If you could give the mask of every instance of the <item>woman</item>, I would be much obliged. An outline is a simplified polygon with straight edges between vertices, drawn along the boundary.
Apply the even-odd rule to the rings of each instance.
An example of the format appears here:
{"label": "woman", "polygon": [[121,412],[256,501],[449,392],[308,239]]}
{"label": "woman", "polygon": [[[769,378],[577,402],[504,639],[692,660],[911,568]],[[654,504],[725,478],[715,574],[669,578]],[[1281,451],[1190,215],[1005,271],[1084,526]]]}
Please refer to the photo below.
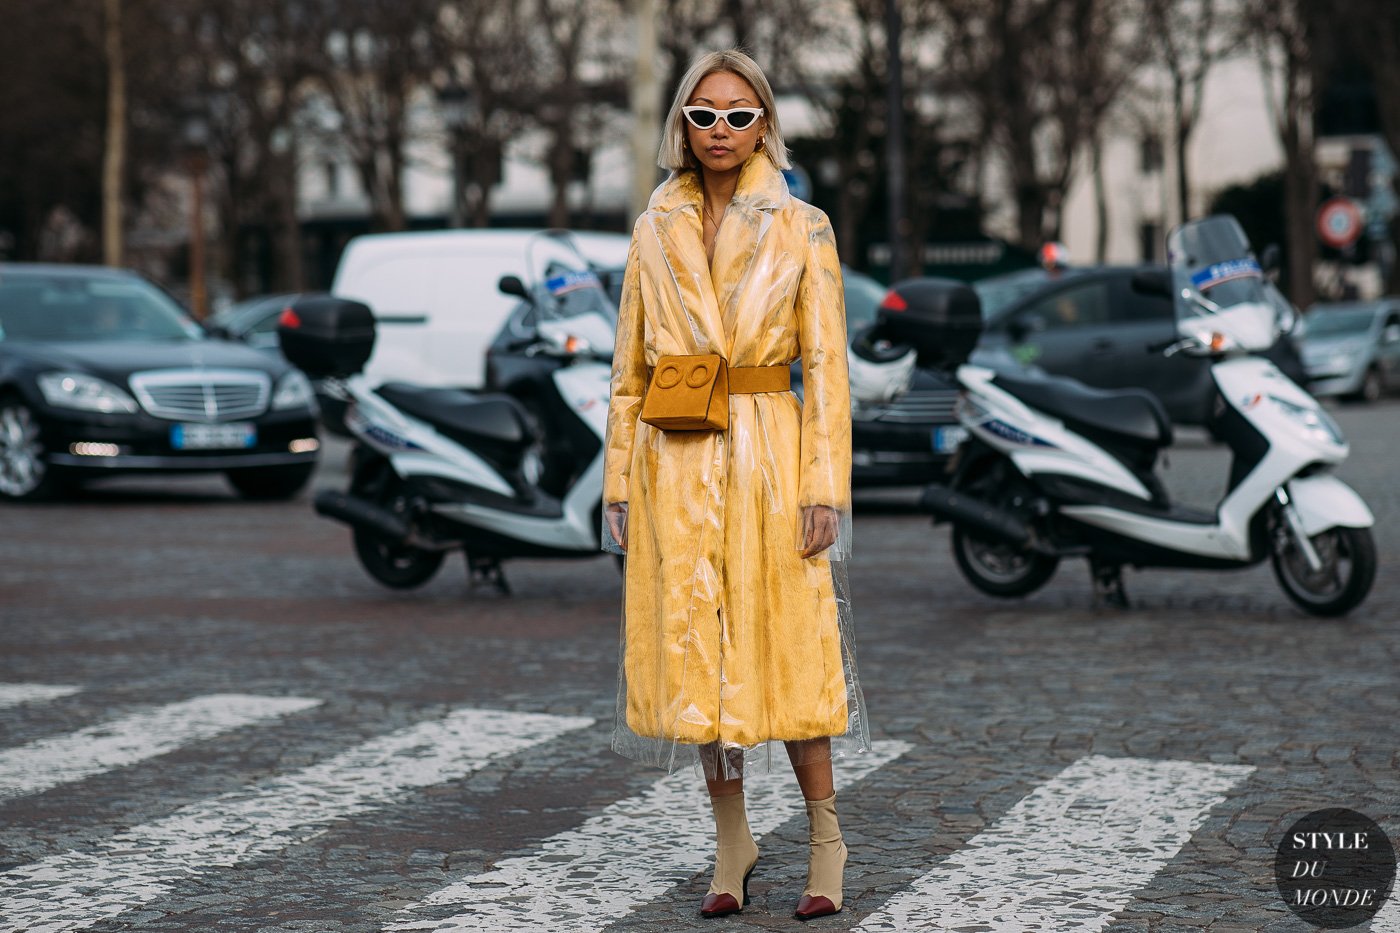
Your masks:
{"label": "woman", "polygon": [[[700,912],[713,917],[741,910],[758,851],[748,829],[743,791],[745,763],[771,765],[771,742],[783,741],[807,805],[811,843],[807,884],[794,914],[802,920],[839,911],[846,850],[836,816],[831,758],[870,747],[863,698],[857,681],[844,564],[850,545],[850,408],[842,280],[832,230],[824,212],[789,195],[781,170],[789,166],[769,83],[750,57],[732,49],[699,57],[681,81],[665,125],[658,164],[672,171],[634,226],[619,314],[605,452],[605,549],[627,554],[615,751],[672,770],[685,759],[703,766],[718,834],[715,873]],[[728,429],[693,431],[662,430],[638,419],[653,366],[661,355],[717,353],[729,362]],[[788,387],[789,366],[801,356],[803,400]]]}

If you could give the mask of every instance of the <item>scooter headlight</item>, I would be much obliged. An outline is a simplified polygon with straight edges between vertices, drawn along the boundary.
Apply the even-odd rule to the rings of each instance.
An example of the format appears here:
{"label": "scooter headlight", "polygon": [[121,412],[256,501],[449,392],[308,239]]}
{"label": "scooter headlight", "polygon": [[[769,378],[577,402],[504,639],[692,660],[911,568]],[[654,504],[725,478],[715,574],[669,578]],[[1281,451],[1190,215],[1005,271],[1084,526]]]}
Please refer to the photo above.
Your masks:
{"label": "scooter headlight", "polygon": [[1317,407],[1302,406],[1270,394],[1268,397],[1278,408],[1282,412],[1287,415],[1303,428],[1314,439],[1343,446],[1346,442],[1338,424],[1325,411]]}

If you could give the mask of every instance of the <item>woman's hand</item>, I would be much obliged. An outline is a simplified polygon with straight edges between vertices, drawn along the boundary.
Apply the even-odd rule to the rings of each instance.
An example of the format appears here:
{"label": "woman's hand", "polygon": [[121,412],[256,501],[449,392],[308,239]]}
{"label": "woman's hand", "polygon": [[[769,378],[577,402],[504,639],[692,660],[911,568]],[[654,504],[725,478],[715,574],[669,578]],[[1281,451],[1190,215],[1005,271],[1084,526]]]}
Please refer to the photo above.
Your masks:
{"label": "woman's hand", "polygon": [[803,506],[802,517],[804,546],[800,556],[805,559],[812,557],[834,544],[836,539],[838,526],[838,513],[833,507],[824,505]]}
{"label": "woman's hand", "polygon": [[606,507],[605,514],[611,534],[623,551],[627,551],[627,519],[628,503],[624,501],[609,503]]}

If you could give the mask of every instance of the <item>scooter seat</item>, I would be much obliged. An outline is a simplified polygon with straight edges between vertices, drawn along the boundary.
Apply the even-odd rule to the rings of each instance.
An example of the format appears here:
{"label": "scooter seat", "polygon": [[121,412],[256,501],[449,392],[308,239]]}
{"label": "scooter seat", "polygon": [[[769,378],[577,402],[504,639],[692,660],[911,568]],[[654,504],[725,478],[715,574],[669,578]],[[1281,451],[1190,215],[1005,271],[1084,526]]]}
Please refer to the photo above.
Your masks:
{"label": "scooter seat", "polygon": [[427,423],[450,438],[500,461],[518,463],[520,455],[534,440],[523,407],[514,397],[501,393],[477,394],[458,389],[421,386],[409,383],[391,382],[376,388],[376,393],[404,413]]}
{"label": "scooter seat", "polygon": [[993,379],[993,383],[1032,407],[1062,419],[1071,430],[1092,435],[1106,435],[1154,450],[1171,445],[1173,438],[1171,422],[1160,400],[1148,390],[1133,388],[1117,390],[1094,389],[1072,378],[1048,376],[1029,379],[1000,373]]}

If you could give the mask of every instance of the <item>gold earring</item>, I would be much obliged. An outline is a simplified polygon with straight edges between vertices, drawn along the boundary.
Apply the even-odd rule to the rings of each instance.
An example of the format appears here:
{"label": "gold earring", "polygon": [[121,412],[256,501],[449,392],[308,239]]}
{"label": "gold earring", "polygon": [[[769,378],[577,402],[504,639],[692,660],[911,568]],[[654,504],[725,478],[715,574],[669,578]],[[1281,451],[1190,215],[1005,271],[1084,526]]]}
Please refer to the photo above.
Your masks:
{"label": "gold earring", "polygon": [[764,147],[764,138],[760,137],[757,145],[757,149],[762,150]]}

